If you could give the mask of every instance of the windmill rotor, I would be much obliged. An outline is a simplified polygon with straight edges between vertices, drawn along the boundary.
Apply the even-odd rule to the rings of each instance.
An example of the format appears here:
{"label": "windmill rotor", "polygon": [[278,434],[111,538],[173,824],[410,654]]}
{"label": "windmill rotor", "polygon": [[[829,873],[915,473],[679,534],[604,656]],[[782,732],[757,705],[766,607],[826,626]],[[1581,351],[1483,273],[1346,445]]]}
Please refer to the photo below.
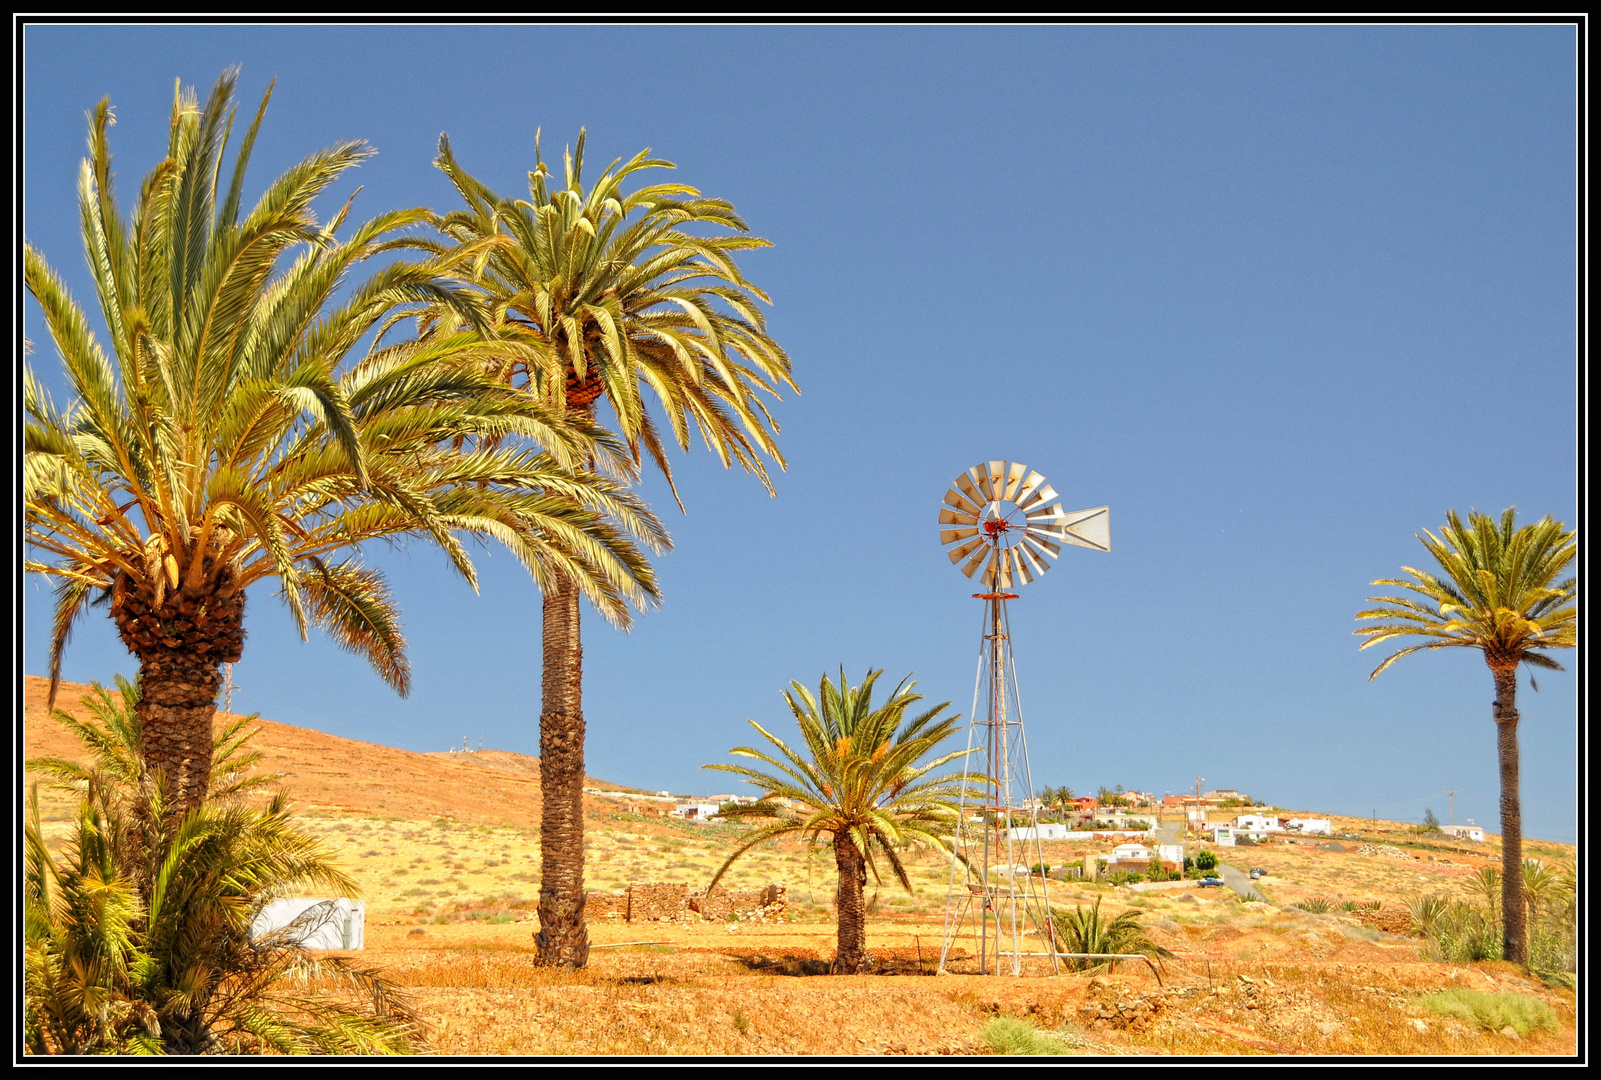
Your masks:
{"label": "windmill rotor", "polygon": [[940,540],[949,558],[970,579],[981,573],[980,580],[992,590],[1004,590],[1032,582],[1051,568],[1064,543],[1109,552],[1109,507],[1064,511],[1059,496],[1043,475],[1020,463],[1000,460],[981,463],[956,477],[945,494],[939,516]]}

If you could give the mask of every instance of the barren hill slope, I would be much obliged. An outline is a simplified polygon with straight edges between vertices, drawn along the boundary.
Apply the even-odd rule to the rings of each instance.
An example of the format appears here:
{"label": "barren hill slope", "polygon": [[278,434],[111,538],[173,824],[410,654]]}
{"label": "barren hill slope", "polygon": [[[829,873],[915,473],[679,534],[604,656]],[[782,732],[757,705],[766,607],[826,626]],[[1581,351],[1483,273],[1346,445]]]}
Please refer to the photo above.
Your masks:
{"label": "barren hill slope", "polygon": [[[297,809],[303,812],[354,813],[415,819],[444,818],[478,824],[499,823],[534,828],[539,824],[538,758],[502,751],[466,753],[419,753],[349,739],[263,719],[254,746],[265,753],[264,769],[283,773]],[[25,676],[25,756],[83,757],[81,747],[68,731],[47,717],[48,679]],[[62,683],[56,706],[86,718],[91,714],[80,704],[90,688],[81,684]],[[589,786],[615,790],[619,785],[586,777]]]}

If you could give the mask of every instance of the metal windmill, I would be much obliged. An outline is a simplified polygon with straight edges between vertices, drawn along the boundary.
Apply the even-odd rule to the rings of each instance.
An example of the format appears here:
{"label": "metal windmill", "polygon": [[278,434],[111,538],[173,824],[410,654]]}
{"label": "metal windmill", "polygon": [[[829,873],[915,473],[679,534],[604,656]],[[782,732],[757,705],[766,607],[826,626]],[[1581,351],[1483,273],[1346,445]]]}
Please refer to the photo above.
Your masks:
{"label": "metal windmill", "polygon": [[[968,742],[968,771],[986,776],[982,798],[964,798],[956,827],[939,970],[946,970],[960,937],[972,935],[980,973],[999,973],[1006,959],[1012,975],[1021,975],[1024,956],[1048,958],[1054,973],[1059,949],[1050,920],[1046,877],[1029,869],[1045,863],[1028,760],[1006,605],[1018,595],[1010,591],[1045,574],[1065,543],[1109,552],[1109,508],[1067,512],[1044,476],[1019,463],[990,460],[955,478],[939,516],[941,544],[947,545],[949,558],[971,580],[977,573],[987,590],[973,596],[984,601],[983,631]],[[1038,944],[1031,947],[1023,939],[1032,932]]]}

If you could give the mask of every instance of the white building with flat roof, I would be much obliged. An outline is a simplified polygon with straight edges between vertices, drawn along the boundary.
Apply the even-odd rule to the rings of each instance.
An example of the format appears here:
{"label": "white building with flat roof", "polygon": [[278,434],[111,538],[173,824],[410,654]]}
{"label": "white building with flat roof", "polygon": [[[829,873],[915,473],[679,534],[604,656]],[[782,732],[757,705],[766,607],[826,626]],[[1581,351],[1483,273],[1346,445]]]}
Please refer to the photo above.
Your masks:
{"label": "white building with flat roof", "polygon": [[1332,827],[1329,819],[1302,818],[1290,818],[1285,824],[1288,830],[1297,830],[1306,834],[1332,835]]}
{"label": "white building with flat roof", "polygon": [[1070,831],[1067,825],[1062,823],[1042,822],[1036,827],[1016,827],[1008,830],[1008,837],[1013,840],[1033,841],[1038,840],[1064,840],[1070,838]]}

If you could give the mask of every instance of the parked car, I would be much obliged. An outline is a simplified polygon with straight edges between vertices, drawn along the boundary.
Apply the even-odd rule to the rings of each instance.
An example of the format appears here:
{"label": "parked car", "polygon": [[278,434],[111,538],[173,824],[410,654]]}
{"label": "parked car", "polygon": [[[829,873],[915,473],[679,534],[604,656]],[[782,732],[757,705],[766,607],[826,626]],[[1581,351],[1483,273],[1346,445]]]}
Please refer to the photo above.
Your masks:
{"label": "parked car", "polygon": [[1250,868],[1249,875],[1252,880],[1256,880],[1265,876],[1265,869],[1259,868]]}
{"label": "parked car", "polygon": [[1210,876],[1200,880],[1197,886],[1203,888],[1210,887],[1217,887],[1223,885],[1223,881],[1220,877]]}

